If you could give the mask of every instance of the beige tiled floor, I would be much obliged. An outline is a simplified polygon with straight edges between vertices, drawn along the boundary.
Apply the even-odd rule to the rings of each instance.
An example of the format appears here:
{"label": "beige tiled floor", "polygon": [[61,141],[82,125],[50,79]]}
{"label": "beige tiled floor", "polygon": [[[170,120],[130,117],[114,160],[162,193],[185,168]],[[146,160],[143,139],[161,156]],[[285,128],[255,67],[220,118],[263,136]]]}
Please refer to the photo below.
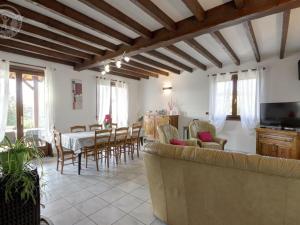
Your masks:
{"label": "beige tiled floor", "polygon": [[44,167],[46,187],[41,202],[46,205],[41,214],[53,220],[54,225],[112,225],[165,225],[153,216],[147,181],[142,156],[133,160],[127,159],[126,165],[123,160],[120,165],[117,166],[112,163],[109,169],[102,167],[98,173],[96,170],[94,161],[90,160],[88,168],[84,167],[80,176],[77,175],[77,166],[70,165],[65,166],[63,175],[56,171],[56,165],[55,158],[49,158],[45,160]]}

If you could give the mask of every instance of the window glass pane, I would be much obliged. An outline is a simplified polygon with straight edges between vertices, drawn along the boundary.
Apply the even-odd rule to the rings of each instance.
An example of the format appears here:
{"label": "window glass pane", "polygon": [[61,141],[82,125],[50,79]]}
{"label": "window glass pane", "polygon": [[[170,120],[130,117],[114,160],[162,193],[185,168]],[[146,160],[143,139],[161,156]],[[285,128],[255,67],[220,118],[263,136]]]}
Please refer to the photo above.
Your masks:
{"label": "window glass pane", "polygon": [[[224,104],[224,100],[225,101],[226,107],[226,111],[227,115],[232,115],[232,96],[233,82],[231,81],[225,81],[223,82],[217,82],[217,86],[216,101],[216,105],[220,104],[220,105]],[[229,93],[231,94],[228,94]]]}

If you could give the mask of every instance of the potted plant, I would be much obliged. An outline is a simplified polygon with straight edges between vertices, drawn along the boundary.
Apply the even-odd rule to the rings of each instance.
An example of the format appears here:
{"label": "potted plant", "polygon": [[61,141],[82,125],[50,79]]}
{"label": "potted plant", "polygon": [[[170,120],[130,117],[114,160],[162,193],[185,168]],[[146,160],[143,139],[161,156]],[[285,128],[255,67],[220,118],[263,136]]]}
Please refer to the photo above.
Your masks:
{"label": "potted plant", "polygon": [[0,220],[2,225],[26,225],[24,224],[36,225],[40,224],[40,191],[39,176],[37,170],[38,165],[42,167],[41,153],[31,142],[25,139],[17,140],[13,145],[7,137],[0,146]]}

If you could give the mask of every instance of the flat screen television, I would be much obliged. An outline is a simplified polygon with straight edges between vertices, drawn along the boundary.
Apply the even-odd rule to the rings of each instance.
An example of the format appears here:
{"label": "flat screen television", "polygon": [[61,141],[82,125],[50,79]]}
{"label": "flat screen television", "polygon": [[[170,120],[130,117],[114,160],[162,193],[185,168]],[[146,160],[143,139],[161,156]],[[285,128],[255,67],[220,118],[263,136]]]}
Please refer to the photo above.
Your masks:
{"label": "flat screen television", "polygon": [[282,103],[261,103],[260,106],[260,124],[261,126],[272,127],[277,127],[283,129],[299,129],[300,127],[300,102],[284,102]]}

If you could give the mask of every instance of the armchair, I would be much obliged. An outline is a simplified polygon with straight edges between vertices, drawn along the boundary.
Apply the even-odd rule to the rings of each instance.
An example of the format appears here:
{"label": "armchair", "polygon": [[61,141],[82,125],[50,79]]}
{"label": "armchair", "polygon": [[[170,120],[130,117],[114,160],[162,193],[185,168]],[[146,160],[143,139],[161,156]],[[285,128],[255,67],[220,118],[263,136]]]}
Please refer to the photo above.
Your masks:
{"label": "armchair", "polygon": [[[203,148],[207,148],[220,150],[224,150],[224,147],[227,142],[227,140],[216,137],[216,130],[214,126],[207,121],[195,120],[189,124],[189,129],[190,139],[193,140],[197,140],[198,145]],[[205,131],[209,131],[211,134],[213,138],[213,141],[211,142],[205,142],[201,141],[198,137],[198,133],[200,132],[204,132]]]}
{"label": "armchair", "polygon": [[[165,124],[165,125],[158,126],[157,129],[159,137],[159,139],[160,143],[169,144],[170,144],[170,140],[175,139],[179,139],[179,136],[177,128],[169,124]],[[197,146],[197,141],[195,140],[183,140],[187,146]]]}

